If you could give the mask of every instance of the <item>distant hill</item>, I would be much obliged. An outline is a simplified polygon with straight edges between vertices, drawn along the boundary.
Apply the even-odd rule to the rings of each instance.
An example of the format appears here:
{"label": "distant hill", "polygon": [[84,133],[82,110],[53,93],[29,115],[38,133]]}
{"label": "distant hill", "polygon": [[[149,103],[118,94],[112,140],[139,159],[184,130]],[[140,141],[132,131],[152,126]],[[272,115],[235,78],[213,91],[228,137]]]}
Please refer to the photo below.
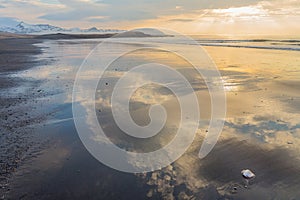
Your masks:
{"label": "distant hill", "polygon": [[95,27],[94,27],[87,29],[73,28],[69,29],[63,28],[57,26],[53,26],[48,24],[29,24],[24,22],[20,22],[16,24],[10,23],[12,24],[0,24],[0,32],[4,32],[20,34],[43,34],[60,33],[64,33],[68,34],[72,33],[77,34],[86,34],[113,33],[119,33],[124,32],[124,30],[108,29],[99,29]]}
{"label": "distant hill", "polygon": [[133,30],[135,32],[141,32],[145,34],[147,34],[153,36],[159,36],[157,37],[162,36],[166,36],[166,34],[160,30],[152,28],[141,28]]}
{"label": "distant hill", "polygon": [[120,37],[118,38],[123,37],[153,37],[153,35],[147,34],[143,33],[145,32],[135,31],[128,31],[126,32],[120,33],[115,35],[115,37]]}
{"label": "distant hill", "polygon": [[137,29],[130,31],[119,30],[113,29],[99,29],[94,27],[87,29],[74,28],[68,29],[55,26],[47,24],[30,24],[23,22],[19,22],[18,19],[6,18],[0,18],[0,39],[7,38],[24,38],[47,39],[78,39],[99,38],[120,37],[118,38],[125,37],[156,37],[167,36],[162,32],[158,30],[150,28]]}
{"label": "distant hill", "polygon": [[60,39],[84,39],[101,38],[108,38],[113,36],[116,34],[66,34],[59,33],[55,34],[49,34],[34,36],[34,38],[39,39],[51,39],[55,40]]}
{"label": "distant hill", "polygon": [[157,37],[157,35],[152,35],[146,34],[142,32],[136,31],[130,31],[121,33],[116,33],[88,34],[71,34],[61,33],[47,34],[39,35],[19,34],[3,32],[0,32],[0,39],[13,38],[21,38],[40,39],[58,40],[61,39],[80,39],[107,38],[114,37],[119,38],[123,38],[127,37],[128,38],[147,37]]}
{"label": "distant hill", "polygon": [[114,37],[119,38],[128,37],[156,37],[151,35],[136,31],[127,31],[129,32],[118,33],[100,34],[62,34],[64,33],[49,34],[34,36],[34,38],[39,39],[79,39],[83,39],[102,38],[107,38]]}
{"label": "distant hill", "polygon": [[33,38],[33,36],[29,35],[15,34],[14,33],[0,32],[0,39],[13,38]]}

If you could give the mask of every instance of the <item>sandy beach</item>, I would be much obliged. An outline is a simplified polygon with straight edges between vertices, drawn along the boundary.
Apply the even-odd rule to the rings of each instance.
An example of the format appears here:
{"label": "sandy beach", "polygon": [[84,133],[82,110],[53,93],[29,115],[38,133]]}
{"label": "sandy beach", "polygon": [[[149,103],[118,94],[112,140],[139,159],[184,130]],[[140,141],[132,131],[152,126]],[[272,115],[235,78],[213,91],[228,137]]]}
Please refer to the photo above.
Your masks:
{"label": "sandy beach", "polygon": [[11,76],[16,73],[26,70],[39,64],[33,57],[42,52],[40,48],[33,46],[34,43],[40,42],[26,38],[6,38],[9,36],[3,35],[6,37],[1,39],[0,46],[0,52],[1,56],[0,60],[1,72],[1,77],[0,81],[1,89],[1,95],[0,99],[1,107],[1,121],[0,119],[1,139],[0,157],[1,163],[1,193],[4,194],[8,191],[8,180],[12,174],[18,167],[20,162],[33,156],[34,152],[39,146],[40,141],[36,140],[31,133],[31,128],[27,127],[43,119],[39,116],[30,115],[34,109],[33,107],[35,98],[40,95],[37,88],[40,81],[32,80],[28,80]]}
{"label": "sandy beach", "polygon": [[0,0],[0,200],[206,200],[300,200],[300,0],[211,1],[97,0]]}
{"label": "sandy beach", "polygon": [[[209,98],[205,85],[193,72],[189,65],[175,56],[153,51],[136,52],[113,64],[103,83],[109,83],[105,95],[109,94],[121,73],[129,69],[132,63],[155,62],[172,65],[192,80],[198,96],[202,99],[200,103],[202,124],[200,124],[195,140],[186,153],[177,161],[161,170],[142,174],[130,174],[116,171],[98,162],[86,149],[79,138],[74,124],[72,112],[72,92],[75,75],[83,60],[102,39],[47,40],[26,38],[0,40],[0,91],[1,115],[0,124],[1,132],[0,163],[1,167],[0,198],[9,199],[129,199],[133,196],[137,199],[271,199],[299,199],[300,195],[298,188],[300,184],[300,157],[299,94],[299,51],[290,51],[263,49],[206,46],[205,49],[216,63],[224,79],[228,105],[225,126],[220,139],[214,149],[206,158],[199,160],[197,153],[207,129],[207,122],[210,117]],[[154,138],[152,142],[159,141],[159,145],[150,145],[146,142],[135,147],[140,150],[146,145],[146,150],[158,148],[172,137],[171,125],[178,122],[178,110],[174,109],[178,104],[169,92],[153,86],[136,92],[132,99],[133,119],[140,123],[146,123],[148,119],[147,110],[150,104],[162,102],[171,114],[166,129],[161,134],[168,134],[162,140]],[[101,112],[98,116],[101,125],[109,132],[116,143],[126,140],[125,146],[133,141],[123,136],[113,121],[111,112],[103,96],[98,97],[104,99],[96,106]],[[248,167],[255,172],[256,177],[246,189],[240,171]],[[116,48],[127,48],[126,44],[118,44]],[[154,98],[149,98],[150,93]]]}

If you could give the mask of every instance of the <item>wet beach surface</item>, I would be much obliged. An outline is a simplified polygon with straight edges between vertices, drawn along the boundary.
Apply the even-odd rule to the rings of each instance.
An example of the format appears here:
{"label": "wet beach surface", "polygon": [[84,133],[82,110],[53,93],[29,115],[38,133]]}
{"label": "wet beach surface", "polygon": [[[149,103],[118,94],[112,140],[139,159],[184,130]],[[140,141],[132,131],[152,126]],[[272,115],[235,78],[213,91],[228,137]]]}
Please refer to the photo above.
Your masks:
{"label": "wet beach surface", "polygon": [[[1,142],[1,150],[7,150],[8,144],[36,147],[36,155],[23,158],[9,180],[1,196],[5,199],[141,199],[300,199],[300,162],[299,139],[300,135],[299,110],[299,71],[299,52],[246,49],[239,49],[224,47],[205,47],[217,65],[225,81],[225,88],[227,93],[228,111],[225,126],[221,137],[214,149],[206,158],[200,160],[197,155],[207,128],[207,121],[209,117],[208,94],[201,80],[194,83],[197,93],[202,100],[201,116],[203,120],[195,140],[187,152],[173,164],[161,170],[143,174],[129,174],[116,171],[103,165],[90,155],[81,142],[77,134],[73,120],[71,99],[73,82],[77,71],[83,59],[96,46],[95,41],[47,41],[37,46],[43,47],[43,53],[38,58],[38,62],[48,62],[27,71],[11,76],[5,76],[4,83],[13,84],[5,79],[12,79],[14,85],[1,87],[1,105],[9,119],[1,119],[1,133],[12,134],[16,137],[33,135],[37,138],[29,140],[39,144],[27,142],[23,137],[16,139],[7,138],[12,142]],[[176,104],[169,92],[154,87],[138,90],[132,100],[133,118],[141,123],[148,119],[140,113],[147,113],[147,105],[161,101],[171,108]],[[133,63],[156,60],[179,68],[184,65],[183,73],[190,78],[194,78],[190,68],[177,58],[158,52],[139,52],[116,64],[118,69],[112,68],[112,74],[108,74],[109,88],[121,71]],[[103,102],[97,105],[101,113],[98,118],[112,132],[118,134],[113,122],[109,124],[111,116]],[[246,189],[240,171],[247,168],[252,169],[257,176]],[[8,153],[3,151],[0,161],[8,163]],[[22,122],[25,118],[26,112],[30,113],[29,123],[22,126]],[[144,93],[154,95],[153,99],[145,98]],[[176,110],[173,110],[174,117],[170,120],[176,122]],[[13,124],[14,119],[16,124],[11,128],[7,128],[7,124]],[[17,113],[20,119],[14,117],[8,113]],[[19,91],[26,95],[23,101]],[[15,147],[9,152],[18,152]],[[19,79],[22,84],[15,85]],[[21,129],[20,134],[14,129]],[[27,104],[23,102],[36,100]]]}
{"label": "wet beach surface", "polygon": [[44,60],[36,61],[35,56],[42,53],[42,49],[35,46],[32,44],[42,42],[38,40],[15,38],[13,39],[1,39],[0,46],[0,102],[1,106],[0,127],[1,134],[0,138],[1,142],[0,151],[0,186],[1,198],[3,198],[4,194],[9,191],[8,180],[14,171],[19,167],[21,162],[37,155],[40,150],[41,145],[46,141],[37,134],[32,134],[32,125],[37,124],[46,119],[46,113],[40,113],[41,104],[37,102],[37,99],[45,96],[39,87],[42,81],[34,78],[23,78],[14,76],[15,73],[25,71],[33,67],[47,63]]}

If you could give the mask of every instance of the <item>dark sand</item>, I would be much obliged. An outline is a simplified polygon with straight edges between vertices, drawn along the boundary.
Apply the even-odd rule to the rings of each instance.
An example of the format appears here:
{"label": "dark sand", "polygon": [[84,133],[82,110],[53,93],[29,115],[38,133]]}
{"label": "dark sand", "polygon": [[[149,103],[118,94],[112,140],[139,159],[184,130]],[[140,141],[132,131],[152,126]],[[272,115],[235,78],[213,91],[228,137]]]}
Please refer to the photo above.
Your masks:
{"label": "dark sand", "polygon": [[33,156],[39,147],[42,141],[39,140],[32,135],[32,131],[30,125],[43,120],[44,116],[38,116],[34,113],[36,109],[34,99],[41,95],[37,88],[39,84],[37,80],[24,79],[12,76],[11,75],[35,66],[40,63],[35,60],[34,56],[41,53],[41,49],[32,44],[40,42],[39,40],[28,38],[22,38],[23,36],[19,36],[20,38],[9,38],[15,36],[10,34],[3,34],[0,40],[0,106],[1,104],[0,126],[0,198],[3,198],[4,194],[9,191],[8,182],[12,172],[16,171],[21,162]]}
{"label": "dark sand", "polygon": [[[13,75],[34,67],[44,65],[51,62],[51,59],[37,60],[37,55],[41,54],[43,49],[34,45],[40,43],[46,39],[73,39],[96,38],[105,38],[113,36],[113,34],[95,35],[91,36],[87,35],[54,34],[41,36],[19,35],[7,33],[0,33],[0,103],[1,107],[0,124],[0,199],[6,199],[8,193],[15,194],[15,190],[10,185],[13,173],[17,172],[20,166],[36,157],[41,151],[47,147],[48,139],[42,134],[35,131],[36,127],[42,124],[53,111],[51,110],[44,111],[43,104],[37,99],[42,98],[47,99],[47,96],[51,95],[39,88],[42,82],[40,80],[29,78],[21,78]],[[19,198],[18,193],[16,198]]]}
{"label": "dark sand", "polygon": [[93,35],[94,36],[86,35],[52,34],[40,36],[20,35],[0,32],[0,103],[1,107],[0,126],[0,177],[0,190],[5,189],[5,183],[9,175],[18,167],[18,163],[24,158],[25,154],[32,147],[34,142],[36,142],[36,139],[28,141],[31,130],[30,126],[40,122],[46,118],[48,113],[41,112],[37,106],[38,101],[35,99],[48,96],[42,90],[38,88],[41,82],[40,80],[20,78],[15,76],[13,76],[19,72],[24,71],[36,66],[39,66],[51,62],[51,59],[37,60],[35,56],[39,55],[43,50],[33,44],[41,43],[44,39],[66,39],[93,38],[105,38],[113,36],[113,34]]}
{"label": "dark sand", "polygon": [[[42,49],[33,45],[41,42],[43,39],[25,38],[10,38],[14,36],[9,35],[0,40],[0,61],[1,71],[0,103],[1,107],[0,126],[0,199],[84,199],[88,198],[93,199],[128,199],[133,196],[140,199],[146,195],[147,189],[142,186],[135,175],[118,172],[102,165],[89,154],[81,143],[77,135],[73,122],[61,124],[49,128],[43,124],[54,112],[56,117],[68,118],[72,116],[69,105],[61,105],[57,110],[42,101],[48,101],[53,95],[46,91],[41,87],[43,81],[36,79],[15,77],[14,75],[22,71],[51,62],[47,59],[37,61],[35,57],[41,53]],[[47,137],[54,135],[55,139]],[[65,153],[65,149],[70,153]],[[62,168],[58,167],[63,164]],[[65,133],[69,133],[66,137]]]}
{"label": "dark sand", "polygon": [[[300,182],[300,161],[296,159],[294,155],[285,148],[268,149],[265,145],[258,146],[248,141],[244,140],[229,139],[219,143],[211,154],[203,160],[203,164],[199,167],[198,172],[200,176],[205,178],[220,187],[223,186],[225,194],[223,196],[219,194],[220,197],[226,197],[230,199],[271,199],[275,197],[279,199],[298,199],[300,196],[298,189]],[[244,188],[245,183],[242,182],[241,174],[237,173],[246,167],[256,172],[256,176],[249,188]],[[235,185],[237,187],[237,191],[232,190]]]}

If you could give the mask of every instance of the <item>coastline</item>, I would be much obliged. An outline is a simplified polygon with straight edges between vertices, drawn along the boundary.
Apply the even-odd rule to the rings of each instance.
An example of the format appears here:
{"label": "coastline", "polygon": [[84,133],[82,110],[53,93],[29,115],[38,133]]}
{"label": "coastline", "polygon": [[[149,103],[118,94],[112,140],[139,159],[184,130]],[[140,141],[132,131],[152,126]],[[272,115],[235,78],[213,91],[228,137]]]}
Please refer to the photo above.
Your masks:
{"label": "coastline", "polygon": [[[6,189],[4,199],[80,199],[84,198],[99,199],[128,199],[133,196],[139,199],[147,198],[170,198],[179,196],[183,198],[198,197],[202,199],[228,198],[233,199],[268,199],[276,191],[275,197],[288,196],[294,198],[298,197],[299,193],[296,187],[299,183],[299,158],[298,154],[299,128],[296,111],[299,110],[298,73],[285,72],[283,66],[289,66],[292,70],[293,66],[287,65],[297,52],[293,51],[288,54],[284,51],[274,59],[274,51],[264,50],[211,47],[206,48],[219,67],[225,81],[228,100],[228,111],[224,132],[214,150],[206,159],[199,160],[196,156],[203,138],[196,139],[194,144],[185,156],[166,168],[155,172],[143,174],[139,176],[118,172],[105,166],[92,157],[80,141],[73,123],[70,94],[72,94],[72,84],[77,70],[86,54],[96,46],[95,41],[83,40],[76,41],[62,40],[41,40],[45,49],[44,54],[25,54],[33,60],[28,61],[33,67],[41,64],[41,66],[29,69],[24,64],[23,69],[2,73],[3,77],[10,78],[12,86],[1,89],[3,96],[17,101],[5,112],[13,114],[9,121],[20,127],[10,131],[13,135],[17,135],[17,141],[12,138],[11,143],[28,145],[35,148],[26,150],[25,155],[20,161],[21,165],[13,174]],[[240,171],[245,168],[249,168],[254,171],[257,177],[247,190],[244,187]],[[165,57],[150,51],[146,56],[141,58],[143,62],[153,59],[159,61]],[[38,55],[39,60],[57,58],[57,62],[49,64],[44,64],[33,59]],[[39,135],[49,136],[52,138],[44,143],[42,138],[35,138],[34,131]],[[117,64],[121,68],[125,68],[133,63],[129,60]],[[199,95],[205,98],[205,91],[199,90]],[[21,77],[12,76],[23,70]],[[271,74],[269,68],[274,70],[276,66],[278,70]],[[294,76],[294,82],[285,80]],[[288,110],[289,106],[294,110],[295,114]],[[200,134],[205,134],[205,126]],[[276,107],[278,109],[276,113],[272,109]],[[236,55],[233,61],[231,55]],[[25,113],[31,113],[30,118]],[[110,126],[111,120],[106,120]],[[48,112],[54,113],[49,117]],[[203,103],[201,109],[207,104]],[[243,59],[246,54],[248,59]],[[206,109],[202,112],[209,113]],[[25,120],[30,121],[27,125]]]}
{"label": "coastline", "polygon": [[0,151],[0,194],[1,194],[0,198],[5,198],[5,194],[10,190],[9,185],[9,179],[14,171],[15,172],[20,165],[20,163],[34,156],[38,151],[42,142],[33,135],[31,125],[42,121],[44,117],[42,116],[36,116],[32,113],[35,109],[35,98],[41,95],[38,91],[39,81],[13,76],[18,73],[40,65],[43,61],[37,61],[34,57],[42,53],[42,48],[33,45],[42,42],[40,40],[28,38],[1,38],[0,41],[0,97],[1,110],[0,123],[0,138],[1,142]]}

